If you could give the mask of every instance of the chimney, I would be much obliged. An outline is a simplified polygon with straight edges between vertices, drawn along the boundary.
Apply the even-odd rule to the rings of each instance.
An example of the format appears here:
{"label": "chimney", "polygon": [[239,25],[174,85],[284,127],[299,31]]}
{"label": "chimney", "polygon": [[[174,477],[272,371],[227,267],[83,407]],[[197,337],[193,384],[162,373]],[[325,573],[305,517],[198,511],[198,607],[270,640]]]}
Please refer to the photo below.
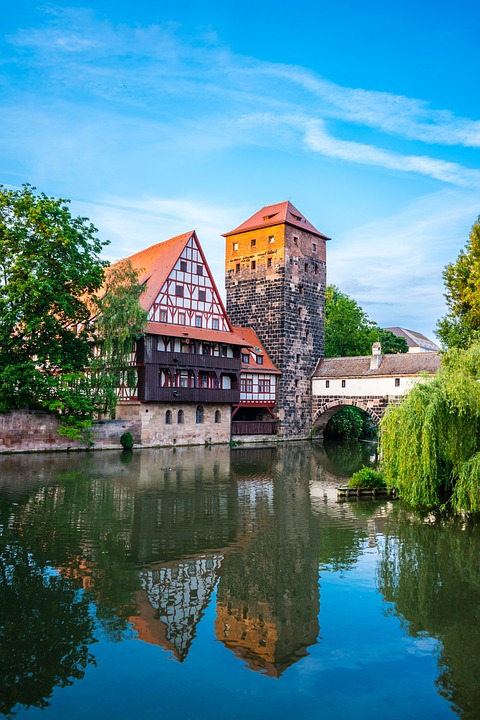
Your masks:
{"label": "chimney", "polygon": [[379,368],[381,364],[382,360],[381,346],[380,342],[375,342],[372,346],[372,355],[370,361],[370,370],[375,370]]}

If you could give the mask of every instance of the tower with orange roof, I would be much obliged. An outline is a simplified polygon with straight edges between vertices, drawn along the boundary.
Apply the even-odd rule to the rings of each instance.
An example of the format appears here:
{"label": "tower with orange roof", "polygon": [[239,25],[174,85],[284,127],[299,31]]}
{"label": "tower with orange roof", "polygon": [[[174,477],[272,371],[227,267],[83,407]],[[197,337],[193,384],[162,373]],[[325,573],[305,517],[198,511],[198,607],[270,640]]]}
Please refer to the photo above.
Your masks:
{"label": "tower with orange roof", "polygon": [[311,377],[318,359],[324,355],[324,304],[326,281],[326,242],[329,238],[317,230],[290,202],[286,202],[264,207],[235,229],[225,234],[226,242],[226,309],[233,325],[253,328],[274,364],[282,373],[277,393],[277,416],[280,422],[279,434],[284,437],[299,438],[308,436],[311,428]]}

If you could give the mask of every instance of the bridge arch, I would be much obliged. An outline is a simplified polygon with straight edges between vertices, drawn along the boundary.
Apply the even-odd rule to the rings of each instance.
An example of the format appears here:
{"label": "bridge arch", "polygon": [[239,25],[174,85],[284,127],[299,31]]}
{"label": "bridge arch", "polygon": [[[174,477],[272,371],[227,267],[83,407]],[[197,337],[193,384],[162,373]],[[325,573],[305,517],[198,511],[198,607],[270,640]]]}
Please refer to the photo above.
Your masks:
{"label": "bridge arch", "polygon": [[342,409],[346,407],[357,407],[369,415],[376,425],[380,423],[383,413],[375,411],[364,402],[356,398],[346,398],[336,399],[323,404],[315,413],[313,419],[313,426],[316,430],[318,437],[323,437],[325,429],[328,423],[333,416]]}

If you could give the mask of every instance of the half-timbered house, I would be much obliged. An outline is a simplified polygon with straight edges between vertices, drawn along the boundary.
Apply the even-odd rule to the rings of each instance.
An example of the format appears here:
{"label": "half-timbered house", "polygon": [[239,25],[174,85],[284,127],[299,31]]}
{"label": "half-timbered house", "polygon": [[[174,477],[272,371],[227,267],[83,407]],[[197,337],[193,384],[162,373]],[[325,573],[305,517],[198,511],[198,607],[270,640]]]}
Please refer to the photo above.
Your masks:
{"label": "half-timbered house", "polygon": [[277,393],[277,380],[281,373],[275,366],[266,352],[255,331],[251,328],[233,327],[235,333],[244,339],[244,344],[241,353],[240,400],[234,406],[232,414],[232,436],[259,435],[273,435],[277,433],[278,423],[275,413],[275,409]]}
{"label": "half-timbered house", "polygon": [[241,349],[247,342],[233,330],[196,234],[192,231],[153,246],[127,258],[139,274],[139,282],[146,286],[139,300],[148,313],[148,323],[145,334],[137,340],[132,363],[137,375],[136,382],[123,389],[118,411],[118,418],[139,419],[142,444],[175,444],[230,441],[231,407],[240,401]]}

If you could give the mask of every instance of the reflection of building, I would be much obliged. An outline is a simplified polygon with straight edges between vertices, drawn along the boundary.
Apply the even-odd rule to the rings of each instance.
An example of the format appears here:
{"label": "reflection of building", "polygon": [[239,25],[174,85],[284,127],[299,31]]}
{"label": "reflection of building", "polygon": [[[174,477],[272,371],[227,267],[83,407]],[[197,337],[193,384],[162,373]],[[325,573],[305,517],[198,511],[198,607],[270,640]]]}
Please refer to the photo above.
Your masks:
{"label": "reflection of building", "polygon": [[140,640],[159,645],[172,652],[175,658],[182,662],[186,657],[196,633],[196,628],[209,602],[211,594],[216,585],[223,558],[220,554],[208,553],[201,556],[163,565],[156,565],[142,572],[142,591],[137,594],[138,615],[130,619]]}
{"label": "reflection of building", "polygon": [[[316,643],[319,630],[318,552],[309,500],[308,459],[283,447],[278,453],[276,469],[269,479],[263,473],[239,482],[239,524],[258,529],[249,545],[240,553],[229,554],[225,559],[217,595],[217,615],[215,626],[216,638],[243,659],[249,668],[274,677],[280,676],[287,668],[307,654],[307,648]],[[281,474],[277,479],[276,472],[280,470]]]}

